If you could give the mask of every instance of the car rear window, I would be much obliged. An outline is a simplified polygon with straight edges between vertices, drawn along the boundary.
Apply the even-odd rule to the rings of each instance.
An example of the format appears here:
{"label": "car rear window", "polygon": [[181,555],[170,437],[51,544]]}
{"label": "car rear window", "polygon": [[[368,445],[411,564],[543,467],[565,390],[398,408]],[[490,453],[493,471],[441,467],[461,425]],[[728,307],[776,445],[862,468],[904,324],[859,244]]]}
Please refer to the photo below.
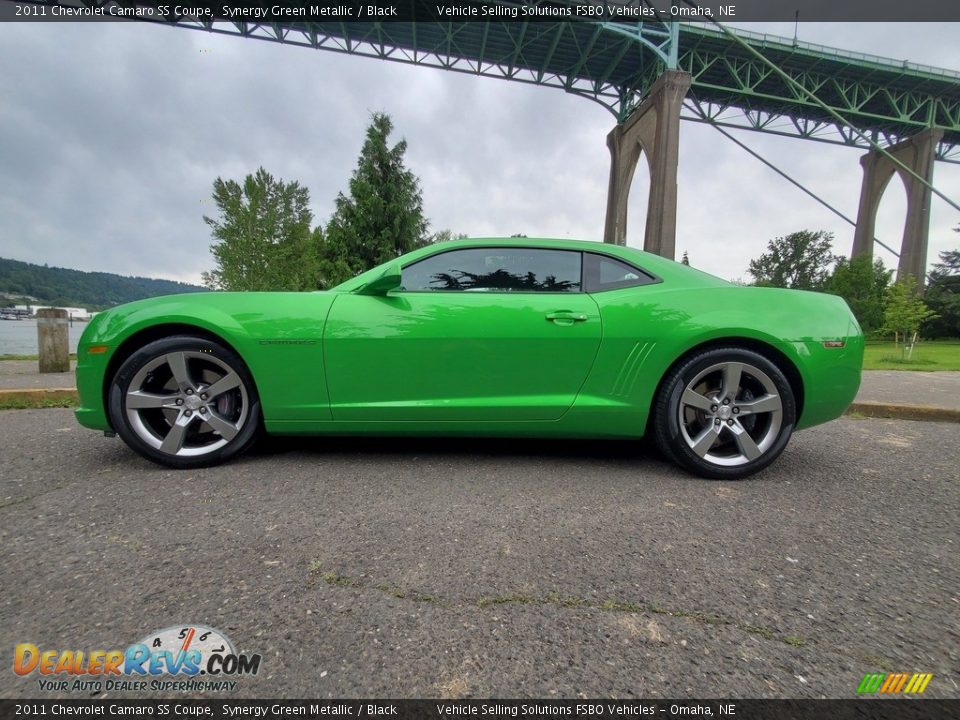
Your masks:
{"label": "car rear window", "polygon": [[636,267],[623,261],[604,255],[589,252],[584,254],[584,274],[583,283],[585,292],[597,292],[651,284],[657,281],[655,277]]}

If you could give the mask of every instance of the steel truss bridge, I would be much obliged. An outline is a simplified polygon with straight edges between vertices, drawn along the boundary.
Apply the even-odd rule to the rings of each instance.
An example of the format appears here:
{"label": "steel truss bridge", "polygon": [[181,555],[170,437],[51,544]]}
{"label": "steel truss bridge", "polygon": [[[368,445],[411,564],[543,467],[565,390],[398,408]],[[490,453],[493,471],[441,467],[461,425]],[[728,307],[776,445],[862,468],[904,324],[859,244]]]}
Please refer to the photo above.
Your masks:
{"label": "steel truss bridge", "polygon": [[[683,104],[682,119],[870,149],[869,143],[831,115],[720,30],[702,23],[599,21],[437,20],[435,1],[410,0],[405,16],[418,18],[418,22],[295,22],[197,21],[188,17],[169,16],[160,23],[195,29],[558,88],[602,104],[622,123],[646,96],[652,83],[668,68],[689,72],[693,82]],[[936,68],[739,30],[735,33],[862,132],[881,145],[893,144],[934,126],[945,131],[936,148],[936,159],[960,164],[960,72]],[[525,5],[580,6],[579,0],[466,0],[473,5],[495,7],[504,13]],[[37,4],[85,6],[103,9],[150,4],[113,0],[31,0]],[[616,5],[615,0],[590,0],[593,4]]]}

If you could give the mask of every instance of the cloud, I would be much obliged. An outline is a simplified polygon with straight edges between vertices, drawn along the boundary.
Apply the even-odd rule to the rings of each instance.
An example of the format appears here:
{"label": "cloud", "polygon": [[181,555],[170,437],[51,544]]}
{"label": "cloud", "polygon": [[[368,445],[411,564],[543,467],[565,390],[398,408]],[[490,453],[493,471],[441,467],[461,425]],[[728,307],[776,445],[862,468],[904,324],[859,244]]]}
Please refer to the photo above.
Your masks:
{"label": "cloud", "polygon": [[[137,23],[9,23],[0,28],[0,65],[11,70],[0,76],[0,159],[0,255],[52,265],[196,281],[211,265],[209,232],[202,217],[213,212],[209,194],[215,177],[240,178],[262,165],[275,175],[308,186],[316,222],[326,222],[338,192],[346,189],[372,111],[386,111],[394,119],[395,137],[408,140],[408,166],[421,178],[425,210],[434,227],[477,235],[532,235],[602,239],[609,163],[605,137],[615,120],[602,106],[557,90],[216,34]],[[695,266],[726,278],[745,277],[747,264],[773,237],[804,228],[832,230],[837,236],[837,252],[848,253],[853,229],[709,127],[687,122],[682,125],[677,251],[687,250]],[[854,218],[861,179],[858,150],[740,131],[739,138]],[[801,25],[799,39],[953,68],[960,67],[956,25]],[[932,205],[930,255],[957,245],[958,214],[936,198]],[[878,236],[898,248],[905,207],[895,191],[888,194],[878,216]],[[649,184],[640,165],[630,204],[629,245],[642,247],[644,194]],[[934,182],[951,197],[960,197],[960,166],[938,163]],[[792,36],[793,24],[760,27]]]}

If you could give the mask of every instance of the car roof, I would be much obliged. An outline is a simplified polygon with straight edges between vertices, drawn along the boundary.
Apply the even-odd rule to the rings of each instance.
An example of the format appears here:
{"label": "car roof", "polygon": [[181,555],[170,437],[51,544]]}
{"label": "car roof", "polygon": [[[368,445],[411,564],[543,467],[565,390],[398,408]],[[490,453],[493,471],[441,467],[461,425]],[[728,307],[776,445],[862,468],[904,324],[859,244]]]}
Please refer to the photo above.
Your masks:
{"label": "car roof", "polygon": [[[496,237],[459,239],[429,244],[400,257],[404,266],[435,254],[458,249],[493,247],[539,248],[593,252],[621,259],[666,280],[682,280],[689,285],[729,285],[724,280],[666,258],[634,248],[604,242],[562,238]],[[341,291],[351,291],[369,281],[375,273],[371,269],[331,289]]]}
{"label": "car roof", "polygon": [[[467,247],[538,247],[554,249],[564,249],[586,251],[604,252],[621,246],[595,241],[561,238],[543,238],[517,237],[506,237],[465,238],[436,243],[426,247],[437,250],[453,249]],[[619,254],[615,251],[609,254]]]}

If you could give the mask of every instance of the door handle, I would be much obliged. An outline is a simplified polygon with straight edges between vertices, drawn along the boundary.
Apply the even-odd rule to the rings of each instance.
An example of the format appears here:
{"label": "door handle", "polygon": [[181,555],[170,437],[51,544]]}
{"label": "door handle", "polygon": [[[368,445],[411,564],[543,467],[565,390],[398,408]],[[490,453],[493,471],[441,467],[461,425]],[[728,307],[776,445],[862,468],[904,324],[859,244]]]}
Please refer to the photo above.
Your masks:
{"label": "door handle", "polygon": [[546,314],[545,318],[550,321],[559,322],[562,324],[571,324],[575,322],[587,321],[588,317],[585,313],[576,313],[569,311],[554,311]]}

